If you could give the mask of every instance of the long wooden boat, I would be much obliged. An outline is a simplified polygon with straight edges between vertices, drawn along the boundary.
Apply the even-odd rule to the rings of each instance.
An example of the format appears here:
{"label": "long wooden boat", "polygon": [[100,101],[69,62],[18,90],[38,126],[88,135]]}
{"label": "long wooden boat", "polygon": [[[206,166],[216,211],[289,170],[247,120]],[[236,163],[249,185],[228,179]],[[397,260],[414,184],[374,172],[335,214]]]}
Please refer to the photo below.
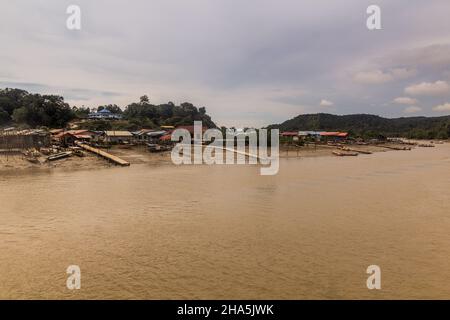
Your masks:
{"label": "long wooden boat", "polygon": [[433,144],[420,144],[417,146],[422,147],[435,147],[435,145]]}
{"label": "long wooden boat", "polygon": [[333,151],[332,153],[337,156],[358,156],[358,153],[356,152],[347,152]]}
{"label": "long wooden boat", "polygon": [[342,150],[344,151],[355,152],[363,154],[372,154],[372,152],[368,151],[361,150],[349,148],[347,147],[343,147]]}
{"label": "long wooden boat", "polygon": [[147,144],[147,145],[149,152],[155,153],[153,152],[160,152],[169,151],[172,149],[168,146],[155,144],[149,144],[151,143]]}
{"label": "long wooden boat", "polygon": [[47,157],[47,161],[53,161],[61,159],[68,157],[72,155],[72,152],[70,151],[65,151],[67,152],[63,152]]}
{"label": "long wooden boat", "polygon": [[405,147],[389,146],[383,145],[379,147],[387,148],[392,150],[407,151],[411,150],[411,147]]}

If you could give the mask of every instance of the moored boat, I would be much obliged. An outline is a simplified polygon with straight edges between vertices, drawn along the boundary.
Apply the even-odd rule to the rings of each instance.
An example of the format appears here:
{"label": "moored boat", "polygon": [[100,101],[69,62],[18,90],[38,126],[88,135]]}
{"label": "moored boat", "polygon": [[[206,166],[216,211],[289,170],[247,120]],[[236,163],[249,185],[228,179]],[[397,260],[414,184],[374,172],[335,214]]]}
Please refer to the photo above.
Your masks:
{"label": "moored boat", "polygon": [[417,146],[422,147],[435,147],[435,145],[433,144],[420,144]]}
{"label": "moored boat", "polygon": [[61,159],[68,157],[72,155],[72,152],[70,151],[65,151],[67,152],[63,152],[52,155],[48,157],[47,156],[47,161],[53,161]]}
{"label": "moored boat", "polygon": [[332,153],[337,156],[358,156],[358,153],[356,152],[347,152],[333,151]]}
{"label": "moored boat", "polygon": [[158,152],[169,151],[170,149],[170,147],[169,146],[154,144],[149,144],[151,143],[147,144],[147,145],[149,152]]}

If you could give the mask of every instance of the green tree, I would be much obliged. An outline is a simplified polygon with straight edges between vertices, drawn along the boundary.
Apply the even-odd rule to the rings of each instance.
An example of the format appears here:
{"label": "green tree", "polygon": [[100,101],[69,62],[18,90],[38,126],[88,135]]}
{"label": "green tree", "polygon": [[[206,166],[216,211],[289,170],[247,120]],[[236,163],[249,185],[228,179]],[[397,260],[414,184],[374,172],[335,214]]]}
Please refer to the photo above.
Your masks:
{"label": "green tree", "polygon": [[11,121],[11,118],[7,111],[5,111],[1,106],[0,109],[0,125],[6,124],[7,123]]}

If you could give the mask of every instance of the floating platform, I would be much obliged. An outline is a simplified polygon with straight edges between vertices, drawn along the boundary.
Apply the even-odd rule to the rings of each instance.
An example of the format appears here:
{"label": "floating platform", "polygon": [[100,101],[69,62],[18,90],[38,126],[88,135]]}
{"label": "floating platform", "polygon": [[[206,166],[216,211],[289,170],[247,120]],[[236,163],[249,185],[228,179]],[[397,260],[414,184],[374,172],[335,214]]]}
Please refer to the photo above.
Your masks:
{"label": "floating platform", "polygon": [[363,154],[372,154],[372,152],[363,150],[355,149],[346,147],[342,147],[342,149],[340,150],[346,151],[355,152]]}
{"label": "floating platform", "polygon": [[435,145],[433,144],[420,144],[417,146],[422,147],[435,147]]}
{"label": "floating platform", "polygon": [[77,146],[78,146],[82,148],[87,151],[91,152],[101,157],[118,165],[123,166],[130,166],[130,163],[118,157],[106,152],[101,150],[82,143],[80,142],[75,142]]}
{"label": "floating platform", "polygon": [[378,147],[381,147],[393,150],[403,151],[407,151],[411,150],[411,147],[401,147],[391,146],[381,145]]}
{"label": "floating platform", "polygon": [[358,156],[358,153],[356,152],[345,152],[333,151],[332,153],[337,156]]}
{"label": "floating platform", "polygon": [[207,146],[211,148],[220,149],[225,151],[234,152],[232,153],[243,155],[248,157],[255,158],[258,160],[265,162],[269,161],[272,158],[268,157],[262,157],[256,154],[253,154],[248,152],[237,150],[233,148],[224,147],[216,146]]}

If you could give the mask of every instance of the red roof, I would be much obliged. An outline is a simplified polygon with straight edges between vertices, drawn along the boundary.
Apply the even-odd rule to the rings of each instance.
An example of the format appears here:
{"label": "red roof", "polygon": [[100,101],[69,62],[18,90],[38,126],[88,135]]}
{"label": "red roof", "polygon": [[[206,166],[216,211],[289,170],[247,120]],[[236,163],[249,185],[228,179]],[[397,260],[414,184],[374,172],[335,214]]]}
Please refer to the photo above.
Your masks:
{"label": "red roof", "polygon": [[[194,132],[194,126],[192,125],[190,126],[179,126],[175,128],[178,129],[185,129],[189,131],[193,136]],[[204,126],[202,128],[202,132],[205,132],[208,128]]]}
{"label": "red roof", "polygon": [[298,132],[283,132],[282,131],[281,136],[298,136]]}
{"label": "red roof", "polygon": [[320,135],[323,136],[339,136],[337,135],[341,132],[320,132]]}
{"label": "red roof", "polygon": [[64,131],[64,129],[52,129],[54,130],[50,130],[50,133],[54,135],[58,134]]}
{"label": "red roof", "polygon": [[54,138],[60,139],[66,136],[70,135],[80,139],[93,138],[91,137],[95,135],[95,133],[91,132],[88,130],[71,130],[67,131],[64,131],[59,133],[54,136]]}
{"label": "red roof", "polygon": [[65,137],[63,136],[72,135],[68,132],[61,132],[57,134],[53,137],[59,139]]}
{"label": "red roof", "polygon": [[171,134],[167,134],[161,137],[160,138],[161,141],[171,141]]}
{"label": "red roof", "polygon": [[80,139],[91,139],[92,137],[91,135],[85,134],[81,134],[77,135],[74,135],[75,138]]}
{"label": "red roof", "polygon": [[320,135],[323,136],[340,137],[345,137],[349,134],[345,132],[320,132]]}

